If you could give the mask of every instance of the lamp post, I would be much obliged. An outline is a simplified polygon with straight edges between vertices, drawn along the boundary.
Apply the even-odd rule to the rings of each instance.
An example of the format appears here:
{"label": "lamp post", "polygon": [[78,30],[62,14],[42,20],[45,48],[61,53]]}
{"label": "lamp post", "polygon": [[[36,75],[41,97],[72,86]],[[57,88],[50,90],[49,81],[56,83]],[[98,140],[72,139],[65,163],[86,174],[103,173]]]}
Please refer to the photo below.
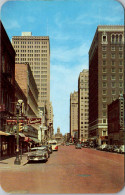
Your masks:
{"label": "lamp post", "polygon": [[22,164],[21,163],[19,156],[19,116],[23,115],[22,114],[22,106],[23,100],[18,100],[17,104],[16,105],[17,122],[17,141],[16,139],[17,143],[16,154],[16,158],[14,162],[14,164],[18,165]]}

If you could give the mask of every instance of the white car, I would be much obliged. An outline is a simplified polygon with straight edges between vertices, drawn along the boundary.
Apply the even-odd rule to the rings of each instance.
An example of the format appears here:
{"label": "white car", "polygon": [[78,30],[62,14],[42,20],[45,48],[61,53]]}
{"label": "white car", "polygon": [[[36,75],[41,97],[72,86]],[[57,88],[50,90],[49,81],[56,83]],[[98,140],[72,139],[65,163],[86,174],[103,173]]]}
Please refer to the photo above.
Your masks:
{"label": "white car", "polygon": [[119,152],[123,154],[124,152],[125,154],[125,146],[123,145],[122,144],[119,148]]}
{"label": "white car", "polygon": [[54,151],[58,151],[58,145],[56,140],[52,140],[48,142],[52,147],[53,152]]}

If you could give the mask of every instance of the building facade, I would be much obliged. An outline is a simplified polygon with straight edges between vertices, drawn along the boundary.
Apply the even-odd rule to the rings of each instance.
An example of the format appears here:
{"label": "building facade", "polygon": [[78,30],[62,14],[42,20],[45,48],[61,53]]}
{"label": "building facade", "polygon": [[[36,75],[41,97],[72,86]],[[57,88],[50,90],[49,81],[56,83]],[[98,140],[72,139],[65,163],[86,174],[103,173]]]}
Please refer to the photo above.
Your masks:
{"label": "building facade", "polygon": [[74,93],[71,93],[70,96],[70,136],[71,138],[75,138],[75,136],[78,131],[78,92],[74,91]]}
{"label": "building facade", "polygon": [[89,114],[88,107],[89,96],[88,91],[89,93],[88,86],[88,70],[85,70],[85,69],[81,72],[80,73],[78,81],[78,137],[80,141],[86,141],[88,138],[88,112]]}
{"label": "building facade", "polygon": [[115,144],[116,145],[124,145],[125,139],[125,96],[121,95],[120,94],[119,98],[114,101],[110,104],[108,106],[108,143],[111,145]]}
{"label": "building facade", "polygon": [[16,106],[15,99],[15,52],[12,46],[8,36],[4,28],[0,20],[0,158],[7,155],[11,155],[14,154],[15,150],[15,136],[11,134],[14,133],[11,131],[12,129],[7,123],[6,121],[8,117],[13,117],[15,114],[15,104]]}
{"label": "building facade", "polygon": [[26,115],[30,117],[31,115],[31,117],[35,116],[33,117],[38,117],[38,91],[37,86],[32,73],[30,67],[28,63],[23,63],[21,64],[15,64],[15,77],[16,81],[22,90],[27,99],[27,104]]}
{"label": "building facade", "polygon": [[23,31],[22,36],[13,36],[12,39],[12,44],[14,48],[16,53],[16,57],[15,60],[17,64],[19,63],[23,63],[28,62],[31,68],[34,78],[36,82],[39,93],[38,100],[38,106],[40,107],[44,107],[45,105],[45,103],[49,103],[50,101],[50,44],[49,37],[47,36],[32,36],[32,33],[30,32],[24,32]]}
{"label": "building facade", "polygon": [[[108,134],[107,111],[107,105],[111,103],[111,102],[119,97],[119,94],[123,94],[124,92],[124,44],[123,46],[124,40],[124,26],[98,26],[94,37],[89,51],[89,137],[97,139],[99,145],[103,143],[102,136],[107,136]],[[104,140],[107,141],[109,140]]]}

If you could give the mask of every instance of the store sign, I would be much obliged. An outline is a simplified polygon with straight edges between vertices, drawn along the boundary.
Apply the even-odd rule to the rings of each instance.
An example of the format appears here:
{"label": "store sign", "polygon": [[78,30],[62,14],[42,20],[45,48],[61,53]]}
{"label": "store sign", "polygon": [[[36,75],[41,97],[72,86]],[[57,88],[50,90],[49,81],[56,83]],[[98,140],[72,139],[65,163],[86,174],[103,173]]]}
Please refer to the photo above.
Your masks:
{"label": "store sign", "polygon": [[[13,125],[17,124],[17,120],[11,120],[13,119],[9,120],[6,120],[7,124],[9,125]],[[22,123],[27,124],[27,120],[19,120],[19,123]]]}
{"label": "store sign", "polygon": [[41,118],[28,118],[28,122],[29,126],[31,124],[41,124]]}
{"label": "store sign", "polygon": [[[19,119],[19,123],[22,123],[30,125],[33,124],[41,124],[41,118],[26,118],[28,119],[23,120],[25,119]],[[7,119],[6,121],[8,125],[13,125],[17,124],[17,119],[15,119],[15,117],[11,119]]]}

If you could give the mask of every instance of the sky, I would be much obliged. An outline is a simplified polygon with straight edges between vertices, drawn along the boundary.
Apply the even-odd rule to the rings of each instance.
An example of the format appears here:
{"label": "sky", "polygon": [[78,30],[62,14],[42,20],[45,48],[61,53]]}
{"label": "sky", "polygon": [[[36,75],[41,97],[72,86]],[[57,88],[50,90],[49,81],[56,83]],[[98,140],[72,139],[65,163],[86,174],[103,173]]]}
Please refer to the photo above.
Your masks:
{"label": "sky", "polygon": [[12,1],[8,0],[2,5],[0,14],[1,20],[8,35],[11,41],[12,36],[21,36],[21,32],[32,32],[32,36],[49,36],[50,40],[50,99],[52,103],[53,107],[54,117],[54,133],[58,132],[57,131],[57,127],[60,127],[60,131],[64,134],[70,132],[70,123],[69,119],[70,115],[70,93],[73,93],[74,91],[78,91],[78,79],[80,72],[84,69],[89,69],[89,64],[88,60],[89,58],[88,53],[95,33],[98,25],[124,25],[124,10],[122,6],[118,1],[112,0],[18,0]]}

